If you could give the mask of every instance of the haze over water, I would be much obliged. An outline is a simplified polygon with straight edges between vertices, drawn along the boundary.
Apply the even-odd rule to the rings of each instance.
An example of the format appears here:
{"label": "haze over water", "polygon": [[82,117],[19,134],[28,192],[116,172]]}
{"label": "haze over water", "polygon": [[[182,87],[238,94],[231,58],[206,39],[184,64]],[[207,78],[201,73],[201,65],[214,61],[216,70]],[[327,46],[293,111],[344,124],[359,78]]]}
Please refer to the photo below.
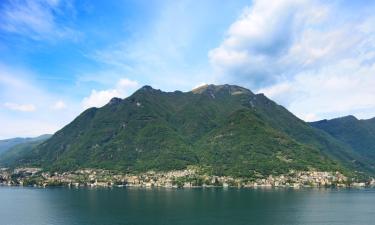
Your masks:
{"label": "haze over water", "polygon": [[230,224],[234,225],[247,224],[277,225],[286,224],[291,225],[304,224],[359,225],[372,224],[375,213],[375,190],[369,189],[302,189],[298,190],[284,189],[275,190],[253,189],[162,189],[128,189],[124,188],[104,189],[84,189],[50,188],[45,189],[13,187],[0,187],[0,224],[10,225],[123,225],[153,224],[158,225],[188,225]]}

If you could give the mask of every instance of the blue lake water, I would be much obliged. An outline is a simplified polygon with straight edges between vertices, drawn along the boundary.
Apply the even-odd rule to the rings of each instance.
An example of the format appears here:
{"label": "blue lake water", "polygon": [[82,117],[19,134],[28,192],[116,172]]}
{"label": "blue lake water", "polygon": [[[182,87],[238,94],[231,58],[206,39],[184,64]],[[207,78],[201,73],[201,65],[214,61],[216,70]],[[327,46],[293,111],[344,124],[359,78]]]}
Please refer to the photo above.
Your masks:
{"label": "blue lake water", "polygon": [[364,225],[375,224],[375,189],[302,189],[298,190],[286,189],[216,189],[212,188],[200,189],[133,189],[125,188],[103,189],[33,188],[11,187],[0,187],[0,224],[9,225],[137,225],[145,224],[160,225],[211,225],[238,225],[242,224],[281,225],[307,224],[316,225],[337,225],[341,224],[354,225]]}

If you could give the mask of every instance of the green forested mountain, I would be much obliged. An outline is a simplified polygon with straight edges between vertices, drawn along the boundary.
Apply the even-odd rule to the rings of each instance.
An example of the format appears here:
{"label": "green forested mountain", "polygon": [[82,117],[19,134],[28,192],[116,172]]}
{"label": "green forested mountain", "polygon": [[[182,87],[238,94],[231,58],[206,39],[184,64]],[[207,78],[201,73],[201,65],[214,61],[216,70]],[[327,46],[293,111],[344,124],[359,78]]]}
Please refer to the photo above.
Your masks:
{"label": "green forested mountain", "polygon": [[28,143],[36,141],[44,140],[48,139],[51,135],[47,134],[32,138],[14,138],[2,140],[0,140],[0,155],[5,152],[14,147],[20,144]]}
{"label": "green forested mountain", "polygon": [[30,153],[35,147],[42,143],[46,140],[48,136],[43,136],[44,138],[31,139],[30,141],[20,143],[10,148],[6,151],[1,154],[0,157],[0,161],[3,166],[21,165],[19,159]]}
{"label": "green forested mountain", "polygon": [[371,172],[371,164],[364,159],[347,145],[337,140],[325,132],[313,127],[296,117],[284,108],[261,94],[255,94],[242,87],[230,85],[207,85],[189,92],[163,92],[146,85],[126,99],[115,98],[102,108],[91,108],[85,111],[74,120],[47,140],[15,158],[10,164],[0,159],[0,163],[10,166],[25,165],[34,165],[57,170],[70,170],[82,167],[104,168],[135,172],[150,170],[160,170],[183,169],[190,165],[196,165],[213,174],[223,175],[246,176],[276,174],[284,173],[291,169],[304,170],[312,168],[320,170],[361,170]]}
{"label": "green forested mountain", "polygon": [[335,138],[341,141],[349,146],[357,153],[363,157],[370,161],[375,162],[375,118],[367,120],[359,120],[353,116],[349,116],[328,120],[323,120],[311,123],[311,125],[326,132]]}

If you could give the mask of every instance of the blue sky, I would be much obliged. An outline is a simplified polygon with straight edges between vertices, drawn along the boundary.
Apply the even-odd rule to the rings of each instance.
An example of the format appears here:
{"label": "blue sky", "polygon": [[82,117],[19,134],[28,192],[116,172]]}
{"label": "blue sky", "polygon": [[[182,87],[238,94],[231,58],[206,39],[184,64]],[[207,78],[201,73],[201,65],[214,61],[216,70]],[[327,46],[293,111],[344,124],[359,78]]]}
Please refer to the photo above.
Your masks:
{"label": "blue sky", "polygon": [[166,91],[181,90],[186,91],[205,83],[229,83],[244,86],[256,92],[262,92],[287,108],[301,118],[309,121],[352,114],[360,118],[375,117],[375,18],[374,14],[375,4],[371,1],[341,1],[285,0],[228,1],[220,0],[194,1],[190,0],[170,1],[130,0],[126,1],[52,0],[6,0],[0,3],[0,139],[18,136],[34,136],[44,133],[52,133],[68,123],[87,107],[104,105],[111,97],[126,97],[138,88],[147,84]]}

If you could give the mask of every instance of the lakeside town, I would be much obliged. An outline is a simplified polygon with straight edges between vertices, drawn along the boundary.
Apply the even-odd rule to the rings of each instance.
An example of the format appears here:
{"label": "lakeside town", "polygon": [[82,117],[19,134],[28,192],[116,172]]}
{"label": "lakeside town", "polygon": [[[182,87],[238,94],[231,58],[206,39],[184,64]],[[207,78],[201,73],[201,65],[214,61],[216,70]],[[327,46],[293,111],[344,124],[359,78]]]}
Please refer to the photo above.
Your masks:
{"label": "lakeside town", "polygon": [[17,186],[49,187],[56,186],[79,187],[149,187],[181,188],[202,187],[232,187],[245,188],[268,187],[290,187],[294,188],[309,187],[375,187],[375,179],[365,182],[357,182],[348,178],[339,172],[303,171],[291,171],[287,174],[275,176],[270,175],[267,177],[263,177],[254,179],[244,178],[237,178],[225,176],[217,176],[201,174],[195,169],[191,169],[163,172],[150,171],[142,174],[125,174],[117,173],[113,171],[97,169],[82,169],[70,172],[52,173],[46,172],[39,168],[22,168],[12,169],[2,168],[0,171],[0,185]]}

